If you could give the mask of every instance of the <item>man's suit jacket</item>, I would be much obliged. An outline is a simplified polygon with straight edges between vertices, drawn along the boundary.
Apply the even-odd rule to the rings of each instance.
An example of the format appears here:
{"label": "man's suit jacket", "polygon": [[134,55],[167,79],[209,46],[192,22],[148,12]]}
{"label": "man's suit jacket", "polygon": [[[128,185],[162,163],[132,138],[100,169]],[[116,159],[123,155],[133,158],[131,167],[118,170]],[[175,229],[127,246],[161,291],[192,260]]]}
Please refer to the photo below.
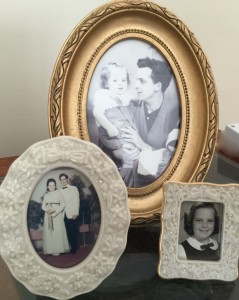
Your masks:
{"label": "man's suit jacket", "polygon": [[72,219],[72,216],[75,215],[79,215],[80,202],[80,198],[78,189],[74,186],[69,185],[68,184],[66,188],[61,188],[60,191],[62,194],[64,198],[66,204],[65,209],[65,213],[68,219]]}

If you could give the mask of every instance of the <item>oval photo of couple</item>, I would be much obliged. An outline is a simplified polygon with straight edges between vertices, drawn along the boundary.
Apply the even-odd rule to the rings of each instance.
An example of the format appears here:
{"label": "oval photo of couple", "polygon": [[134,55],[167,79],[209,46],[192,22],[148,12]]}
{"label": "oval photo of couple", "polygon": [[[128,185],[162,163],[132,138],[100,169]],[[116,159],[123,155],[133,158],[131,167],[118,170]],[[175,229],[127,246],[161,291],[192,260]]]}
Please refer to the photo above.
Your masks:
{"label": "oval photo of couple", "polygon": [[61,268],[68,268],[78,264],[86,258],[91,251],[97,239],[101,222],[101,211],[98,196],[93,186],[87,177],[77,170],[70,168],[57,168],[44,175],[35,187],[28,205],[27,220],[29,234],[33,247],[41,258],[50,265]]}
{"label": "oval photo of couple", "polygon": [[172,69],[164,57],[154,46],[139,39],[126,39],[115,44],[108,49],[101,58],[94,71],[89,87],[87,103],[87,120],[90,140],[101,148],[115,163],[118,168],[122,178],[128,188],[142,188],[154,182],[168,167],[176,149],[180,131],[180,124],[181,114],[178,90]]}

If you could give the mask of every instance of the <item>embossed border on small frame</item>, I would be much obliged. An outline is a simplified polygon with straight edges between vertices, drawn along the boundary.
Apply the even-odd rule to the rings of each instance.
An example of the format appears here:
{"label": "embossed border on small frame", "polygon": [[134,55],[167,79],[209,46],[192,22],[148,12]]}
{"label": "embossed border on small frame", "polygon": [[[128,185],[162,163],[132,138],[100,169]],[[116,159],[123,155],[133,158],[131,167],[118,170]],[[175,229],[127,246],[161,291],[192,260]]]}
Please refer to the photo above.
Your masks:
{"label": "embossed border on small frame", "polygon": [[180,19],[166,9],[151,1],[141,1],[133,0],[125,1],[119,0],[110,2],[96,9],[78,24],[66,41],[57,60],[52,77],[49,94],[49,126],[51,136],[69,135],[90,141],[87,122],[87,95],[92,75],[99,61],[105,52],[113,45],[126,39],[139,39],[150,44],[163,54],[172,69],[176,79],[180,98],[181,112],[181,122],[180,135],[177,147],[173,157],[163,174],[151,184],[142,188],[128,188],[129,202],[132,221],[132,225],[145,225],[151,223],[159,222],[163,196],[162,185],[168,180],[188,182],[195,181],[202,181],[206,174],[213,156],[218,132],[218,105],[216,89],[210,66],[202,49],[194,35]]}
{"label": "embossed border on small frame", "polygon": [[[232,281],[238,278],[239,238],[238,234],[239,230],[238,214],[239,212],[239,184],[227,184],[191,183],[167,182],[164,186],[164,199],[162,211],[162,222],[160,242],[160,259],[158,268],[158,272],[161,277],[169,279],[176,278],[182,278],[196,280],[213,280]],[[195,202],[195,203],[202,202],[213,203],[214,206],[223,206],[223,212],[221,211],[219,231],[220,236],[219,241],[219,259],[214,261],[212,260],[199,260],[193,259],[187,260],[178,258],[178,247],[180,232],[180,210],[184,201]]]}
{"label": "embossed border on small frame", "polygon": [[[80,294],[89,292],[98,286],[114,269],[119,258],[125,249],[130,221],[130,212],[128,206],[127,190],[113,162],[98,147],[91,143],[73,137],[63,136],[40,142],[33,145],[22,154],[11,166],[0,187],[0,252],[14,277],[27,287],[33,293],[58,299],[68,299]],[[30,199],[35,187],[44,175],[57,168],[71,168],[78,171],[88,178],[94,187],[99,199],[101,214],[100,230],[96,241],[89,255],[81,262],[71,268],[60,268],[51,266],[39,256],[33,246],[28,232],[27,213]]]}

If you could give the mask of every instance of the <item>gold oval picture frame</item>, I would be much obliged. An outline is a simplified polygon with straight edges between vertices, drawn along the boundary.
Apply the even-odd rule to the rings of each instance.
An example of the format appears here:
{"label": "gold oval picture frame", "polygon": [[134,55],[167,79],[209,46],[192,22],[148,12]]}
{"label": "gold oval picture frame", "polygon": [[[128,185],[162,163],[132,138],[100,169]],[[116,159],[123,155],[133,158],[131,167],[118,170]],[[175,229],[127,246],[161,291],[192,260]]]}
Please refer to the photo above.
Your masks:
{"label": "gold oval picture frame", "polygon": [[[218,106],[216,88],[209,64],[199,43],[187,26],[172,13],[151,1],[116,1],[110,2],[96,9],[78,24],[67,39],[60,53],[53,71],[49,94],[49,126],[51,136],[68,135],[92,142],[101,147],[104,152],[108,149],[112,159],[116,164],[128,189],[128,200],[133,225],[142,225],[159,221],[163,198],[162,185],[169,180],[186,182],[202,181],[207,172],[214,152],[218,128]],[[109,134],[108,128],[103,126],[94,110],[101,99],[99,107],[102,114],[123,107],[123,111],[111,116],[113,121],[118,121],[119,116],[128,117],[126,127],[121,123],[117,129],[123,132],[114,133],[106,140],[114,143],[111,149],[103,140],[99,127]],[[117,96],[118,105],[108,106],[107,102],[112,101],[109,87],[102,80],[102,71],[104,67],[110,75],[114,67],[124,78],[123,88],[126,96]],[[147,74],[151,78],[154,87],[163,97],[162,103],[150,110],[142,91],[142,81]],[[168,70],[171,75],[170,82],[163,88],[164,83],[153,78],[149,65],[137,66],[138,60],[146,58],[151,61],[151,65],[157,65],[158,60],[163,67],[160,72],[167,77]],[[151,123],[151,136],[144,127],[150,122],[146,120],[146,113]],[[135,135],[143,144],[135,142]],[[120,151],[116,152],[115,143],[119,146]],[[159,143],[164,138],[164,145]],[[155,115],[151,114],[157,108]],[[96,94],[101,95],[96,99]],[[132,149],[128,146],[131,142]],[[107,73],[105,78],[109,80]]]}

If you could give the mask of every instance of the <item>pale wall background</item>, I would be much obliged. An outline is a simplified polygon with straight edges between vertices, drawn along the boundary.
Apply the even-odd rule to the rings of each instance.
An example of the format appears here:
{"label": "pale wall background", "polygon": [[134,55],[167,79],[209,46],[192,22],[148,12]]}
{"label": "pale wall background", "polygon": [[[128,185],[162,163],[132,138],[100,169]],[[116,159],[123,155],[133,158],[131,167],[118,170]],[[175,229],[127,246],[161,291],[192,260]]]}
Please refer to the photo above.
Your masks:
{"label": "pale wall background", "polygon": [[[35,142],[49,138],[48,121],[48,94],[50,81],[54,65],[61,48],[70,33],[82,18],[100,5],[107,2],[102,0],[33,0],[0,0],[0,130],[0,157],[19,155]],[[220,1],[216,0],[202,0],[198,1],[188,0],[161,0],[156,2],[176,14],[189,28],[195,35],[207,56],[213,72],[218,91],[220,110],[220,119],[219,128],[224,130],[226,123],[239,123],[239,81],[238,77],[239,63],[239,0]]]}

